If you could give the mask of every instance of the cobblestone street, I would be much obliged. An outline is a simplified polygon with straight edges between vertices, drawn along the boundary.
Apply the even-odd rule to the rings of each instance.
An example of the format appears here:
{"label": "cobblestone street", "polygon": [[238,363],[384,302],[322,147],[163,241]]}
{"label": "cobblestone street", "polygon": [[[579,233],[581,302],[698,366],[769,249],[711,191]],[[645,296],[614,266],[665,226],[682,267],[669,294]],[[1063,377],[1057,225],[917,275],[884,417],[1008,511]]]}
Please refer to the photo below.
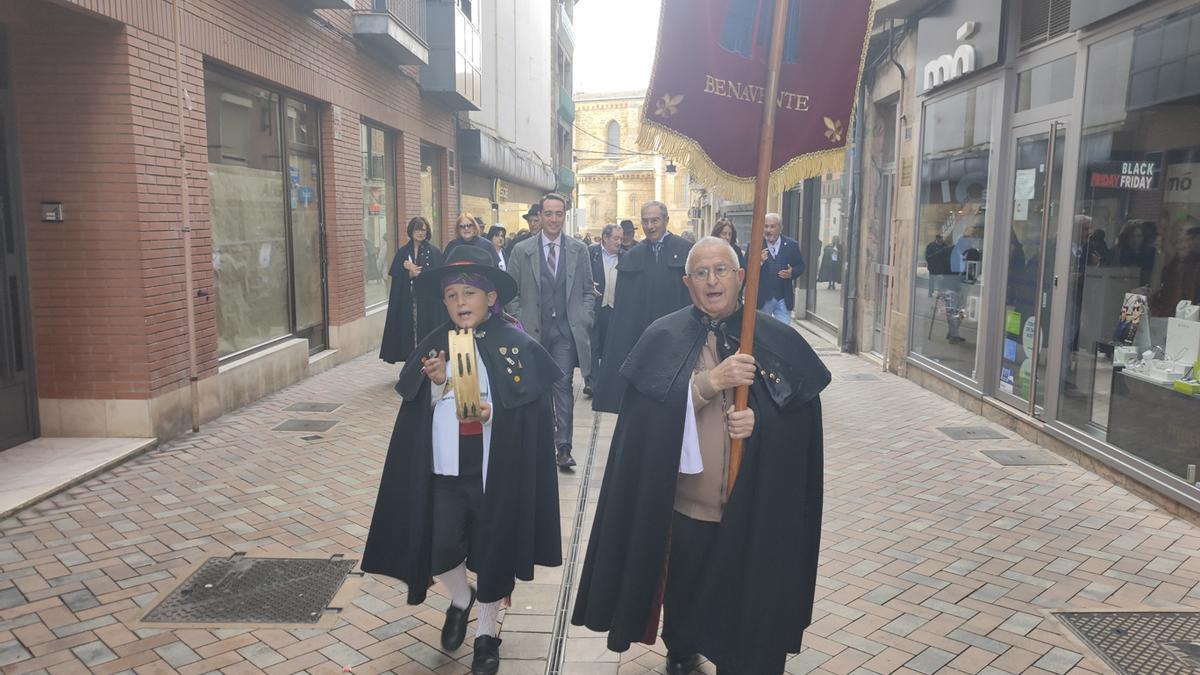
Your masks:
{"label": "cobblestone street", "polygon": [[[187,569],[207,556],[280,551],[317,557],[360,552],[398,399],[391,388],[397,371],[369,355],[288,388],[0,522],[0,672],[269,673],[460,673],[469,672],[470,640],[457,653],[443,654],[437,644],[446,598],[435,591],[423,606],[409,607],[398,584],[368,576],[333,629],[130,629],[126,625]],[[835,380],[825,396],[826,499],[817,605],[803,650],[787,667],[791,673],[1107,673],[1106,667],[1071,637],[1051,611],[1068,609],[1200,608],[1200,553],[1196,528],[1073,464],[1002,467],[979,451],[1036,449],[1007,431],[1003,440],[953,441],[937,427],[996,426],[857,357],[822,351]],[[640,673],[662,668],[662,644],[619,655],[605,651],[603,637],[571,626],[560,641],[563,588],[578,570],[570,565],[538,572],[536,583],[520,584],[504,617],[501,673]],[[614,418],[602,415],[595,429],[588,402],[580,400],[574,446],[580,470],[560,480],[564,555],[582,559]],[[282,432],[272,427],[293,418],[338,421],[328,432]],[[298,413],[284,408],[304,401],[342,404],[331,413]]]}

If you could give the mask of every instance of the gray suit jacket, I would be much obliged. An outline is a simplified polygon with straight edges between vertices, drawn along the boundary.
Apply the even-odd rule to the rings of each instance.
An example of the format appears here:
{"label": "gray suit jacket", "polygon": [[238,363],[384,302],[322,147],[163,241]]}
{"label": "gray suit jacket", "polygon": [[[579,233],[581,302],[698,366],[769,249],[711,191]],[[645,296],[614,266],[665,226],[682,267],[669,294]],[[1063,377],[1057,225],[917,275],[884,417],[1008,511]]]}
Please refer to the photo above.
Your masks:
{"label": "gray suit jacket", "polygon": [[[567,287],[568,322],[574,339],[581,371],[586,375],[591,369],[590,334],[593,322],[593,308],[595,301],[590,257],[585,243],[563,233],[560,238],[562,246],[562,257],[559,261],[559,274],[565,274]],[[541,235],[529,237],[514,246],[507,261],[507,272],[517,281],[519,294],[508,306],[508,311],[517,317],[528,334],[541,342],[540,309],[541,271],[538,256],[542,254],[541,239]]]}

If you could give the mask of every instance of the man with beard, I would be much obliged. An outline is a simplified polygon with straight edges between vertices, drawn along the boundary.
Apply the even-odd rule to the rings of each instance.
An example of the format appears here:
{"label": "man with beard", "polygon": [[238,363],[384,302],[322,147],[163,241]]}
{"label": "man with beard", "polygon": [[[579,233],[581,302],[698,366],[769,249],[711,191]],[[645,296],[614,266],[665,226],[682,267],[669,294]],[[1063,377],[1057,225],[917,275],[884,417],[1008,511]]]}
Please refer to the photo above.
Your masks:
{"label": "man with beard", "polygon": [[[752,355],[738,354],[742,310],[739,293],[744,277],[732,248],[721,239],[706,236],[688,254],[686,283],[694,304],[652,323],[619,371],[625,388],[571,622],[608,634],[608,649],[622,653],[635,641],[654,643],[660,608],[665,609],[662,636],[668,650],[666,674],[684,675],[694,669],[701,654],[716,664],[718,674],[775,675],[783,672],[787,654],[800,651],[802,632],[811,621],[821,528],[823,449],[820,394],[831,375],[798,332],[759,311]],[[730,438],[745,439],[745,450],[732,491],[728,493]],[[737,386],[750,386],[749,410],[735,412],[732,405]]]}
{"label": "man with beard", "polygon": [[633,347],[648,326],[657,319],[689,304],[688,292],[683,282],[684,264],[692,244],[668,231],[669,214],[666,205],[657,201],[646,202],[641,209],[641,221],[645,238],[626,253],[617,265],[617,282],[609,330],[601,359],[601,367],[595,378],[593,410],[617,413],[623,389],[618,370]]}

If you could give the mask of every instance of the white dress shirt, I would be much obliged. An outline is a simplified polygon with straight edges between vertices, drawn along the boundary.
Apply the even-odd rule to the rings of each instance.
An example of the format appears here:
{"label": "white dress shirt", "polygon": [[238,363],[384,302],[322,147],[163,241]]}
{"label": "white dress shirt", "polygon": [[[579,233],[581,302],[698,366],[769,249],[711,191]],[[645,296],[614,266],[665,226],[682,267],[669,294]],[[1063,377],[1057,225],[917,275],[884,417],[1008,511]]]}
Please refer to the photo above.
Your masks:
{"label": "white dress shirt", "polygon": [[780,246],[782,242],[782,236],[772,243],[768,240],[768,247],[771,257],[777,257],[779,252]]}
{"label": "white dress shirt", "polygon": [[617,280],[617,271],[616,267],[619,261],[619,254],[610,254],[601,247],[602,257],[602,264],[604,272],[605,288],[602,299],[601,307],[614,307],[615,292],[615,288]]}
{"label": "white dress shirt", "polygon": [[544,230],[539,234],[543,251],[543,257],[549,265],[549,256],[550,248],[549,246],[552,242],[555,246],[555,266],[550,269],[552,273],[557,277],[558,268],[562,265],[564,252],[561,243],[563,238],[561,232],[558,238],[552,240],[548,238]]}
{"label": "white dress shirt", "polygon": [[[446,368],[446,382],[441,385],[431,382],[431,401],[433,408],[432,448],[433,452],[433,472],[438,475],[451,476],[459,476],[459,449],[460,427],[456,411],[454,392],[450,383],[451,367],[447,361]],[[494,405],[491,416],[483,425],[483,483],[486,488],[492,428],[497,412]],[[476,355],[481,401],[491,404],[489,380],[486,367],[476,345]]]}

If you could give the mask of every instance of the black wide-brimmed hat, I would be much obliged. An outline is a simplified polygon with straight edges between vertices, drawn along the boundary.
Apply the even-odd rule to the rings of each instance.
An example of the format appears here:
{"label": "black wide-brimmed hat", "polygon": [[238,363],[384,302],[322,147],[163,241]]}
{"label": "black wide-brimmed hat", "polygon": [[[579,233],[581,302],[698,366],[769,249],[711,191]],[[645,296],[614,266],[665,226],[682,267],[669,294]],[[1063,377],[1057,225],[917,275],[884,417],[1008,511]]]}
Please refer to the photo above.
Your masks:
{"label": "black wide-brimmed hat", "polygon": [[488,252],[476,245],[464,244],[453,248],[446,258],[443,266],[422,272],[417,278],[414,284],[419,292],[430,294],[439,299],[442,297],[442,280],[447,277],[459,274],[478,274],[488,279],[496,287],[499,304],[505,305],[518,295],[518,287],[514,278],[497,267]]}

